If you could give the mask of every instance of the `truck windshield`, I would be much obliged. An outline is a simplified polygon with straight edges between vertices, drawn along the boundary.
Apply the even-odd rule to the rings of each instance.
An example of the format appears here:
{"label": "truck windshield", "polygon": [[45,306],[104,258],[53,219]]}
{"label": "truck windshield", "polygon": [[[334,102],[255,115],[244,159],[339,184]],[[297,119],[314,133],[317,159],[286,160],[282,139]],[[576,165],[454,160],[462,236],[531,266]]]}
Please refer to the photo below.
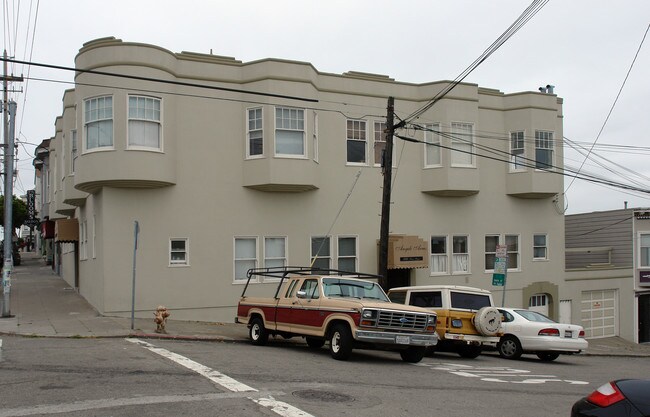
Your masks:
{"label": "truck windshield", "polygon": [[349,297],[362,299],[362,298],[378,300],[384,301],[388,301],[387,296],[379,285],[375,283],[341,278],[323,278],[323,291],[325,296],[330,297]]}

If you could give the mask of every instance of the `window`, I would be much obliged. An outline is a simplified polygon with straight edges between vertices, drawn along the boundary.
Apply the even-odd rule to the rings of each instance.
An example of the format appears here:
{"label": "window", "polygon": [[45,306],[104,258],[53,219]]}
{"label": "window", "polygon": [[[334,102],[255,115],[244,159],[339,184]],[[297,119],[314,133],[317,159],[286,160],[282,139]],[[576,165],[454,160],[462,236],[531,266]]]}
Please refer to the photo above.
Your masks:
{"label": "window", "polygon": [[112,96],[105,96],[84,100],[84,121],[85,145],[87,150],[105,147],[113,147],[113,123]]}
{"label": "window", "polygon": [[77,140],[77,131],[75,130],[71,130],[70,134],[71,142],[70,148],[71,148],[71,156],[70,160],[71,160],[70,172],[73,173],[75,172],[75,168],[76,160],[78,155]]}
{"label": "window", "polygon": [[347,120],[347,163],[367,163],[366,154],[366,122],[361,120]]}
{"label": "window", "polygon": [[465,273],[469,272],[469,255],[468,236],[464,235],[458,235],[452,237],[452,263],[453,273]]}
{"label": "window", "polygon": [[507,266],[508,270],[519,270],[519,235],[505,235],[505,243],[507,246]]}
{"label": "window", "polygon": [[546,234],[535,234],[533,237],[533,260],[544,260],[548,259],[547,254],[547,238]]}
{"label": "window", "polygon": [[331,258],[330,237],[311,237],[311,262],[314,268],[331,269]]}
{"label": "window", "polygon": [[553,132],[545,131],[535,131],[535,167],[538,169],[551,169],[553,164]]}
{"label": "window", "polygon": [[526,168],[525,161],[525,150],[524,131],[510,132],[510,159],[511,163],[510,166],[510,170],[513,171],[523,170]]}
{"label": "window", "polygon": [[430,260],[431,266],[431,274],[445,274],[448,272],[447,263],[447,236],[431,236],[431,256]]}
{"label": "window", "polygon": [[451,162],[452,166],[473,166],[474,162],[473,151],[474,153],[473,129],[473,125],[469,123],[452,122],[451,127],[451,149]]}
{"label": "window", "polygon": [[639,266],[645,268],[650,267],[650,234],[640,234],[640,261]]}
{"label": "window", "polygon": [[313,143],[313,160],[318,163],[319,161],[319,152],[318,135],[319,133],[318,114],[314,112],[314,122]]}
{"label": "window", "polygon": [[276,117],[275,144],[275,154],[289,156],[305,156],[304,129],[305,129],[304,118],[304,110],[300,109],[281,107],[276,107],[275,112]]}
{"label": "window", "polygon": [[305,293],[303,298],[310,299],[319,299],[318,281],[315,279],[306,279],[303,283],[299,291]]}
{"label": "window", "polygon": [[545,294],[536,294],[532,296],[531,296],[529,300],[529,307],[542,307],[547,305],[547,295]]}
{"label": "window", "polygon": [[188,238],[171,238],[170,241],[169,262],[170,266],[184,266],[189,265],[188,252]]}
{"label": "window", "polygon": [[88,259],[87,251],[88,241],[87,224],[86,220],[83,220],[80,224],[80,260],[84,260]]}
{"label": "window", "polygon": [[383,122],[374,122],[374,160],[374,166],[383,166],[383,154],[386,148],[386,132],[385,134],[386,124]]}
{"label": "window", "polygon": [[357,271],[357,241],[356,237],[338,237],[338,258],[337,260],[338,264],[337,268],[344,271],[353,272]]}
{"label": "window", "polygon": [[257,237],[241,237],[239,238],[235,238],[234,259],[234,280],[237,281],[247,280],[247,272],[249,269],[257,267]]}
{"label": "window", "polygon": [[247,139],[247,156],[250,157],[259,156],[263,155],[263,117],[262,108],[255,108],[253,109],[248,109]]}
{"label": "window", "polygon": [[450,294],[451,304],[451,308],[456,309],[478,310],[482,308],[491,306],[490,298],[489,295],[451,291]]}
{"label": "window", "polygon": [[286,266],[287,262],[286,255],[286,237],[264,237],[264,267],[281,267]]}
{"label": "window", "polygon": [[423,307],[428,308],[442,308],[442,295],[440,291],[412,291],[410,297],[409,304],[415,306]]}
{"label": "window", "polygon": [[441,151],[440,144],[441,146],[440,125],[438,124],[427,124],[424,134],[425,145],[425,167],[434,166],[441,166]]}
{"label": "window", "polygon": [[485,271],[493,271],[495,266],[497,245],[499,244],[499,240],[500,236],[498,235],[485,235]]}
{"label": "window", "polygon": [[128,101],[128,145],[134,147],[140,147],[156,149],[161,149],[161,100],[157,98],[141,96],[129,96]]}

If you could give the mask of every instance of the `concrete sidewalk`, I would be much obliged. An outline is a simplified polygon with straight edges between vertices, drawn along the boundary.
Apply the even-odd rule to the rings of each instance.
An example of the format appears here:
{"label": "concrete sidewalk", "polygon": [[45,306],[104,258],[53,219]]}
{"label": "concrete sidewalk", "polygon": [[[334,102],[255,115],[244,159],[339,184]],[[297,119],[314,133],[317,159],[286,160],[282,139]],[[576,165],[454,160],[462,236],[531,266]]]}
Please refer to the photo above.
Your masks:
{"label": "concrete sidewalk", "polygon": [[[163,338],[214,341],[248,341],[248,331],[246,326],[233,323],[221,323],[169,320],[166,327],[167,334],[155,333],[156,326],[153,320],[153,310],[150,319],[135,319],[132,328],[131,318],[101,316],[92,306],[52,270],[35,252],[23,252],[21,265],[13,268],[10,298],[10,313],[12,317],[0,318],[0,334],[17,335],[32,337],[92,338],[109,337]],[[584,354],[588,355],[650,357],[650,344],[634,344],[617,337],[589,340],[589,349]]]}

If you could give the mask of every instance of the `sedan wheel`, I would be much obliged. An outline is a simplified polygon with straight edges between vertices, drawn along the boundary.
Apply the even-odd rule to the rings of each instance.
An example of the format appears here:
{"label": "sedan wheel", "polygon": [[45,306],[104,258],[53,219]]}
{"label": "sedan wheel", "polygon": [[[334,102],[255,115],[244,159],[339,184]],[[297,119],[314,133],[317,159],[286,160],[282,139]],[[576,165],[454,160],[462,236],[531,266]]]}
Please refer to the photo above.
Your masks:
{"label": "sedan wheel", "polygon": [[523,352],[519,341],[516,337],[508,335],[501,338],[500,342],[498,343],[497,347],[499,354],[502,358],[511,359],[517,359],[521,356]]}

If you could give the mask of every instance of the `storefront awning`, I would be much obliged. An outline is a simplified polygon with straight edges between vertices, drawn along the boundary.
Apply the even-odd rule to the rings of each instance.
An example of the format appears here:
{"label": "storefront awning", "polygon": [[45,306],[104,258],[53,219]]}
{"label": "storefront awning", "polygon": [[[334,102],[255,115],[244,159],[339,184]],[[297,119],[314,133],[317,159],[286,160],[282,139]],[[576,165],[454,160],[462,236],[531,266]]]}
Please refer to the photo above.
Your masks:
{"label": "storefront awning", "polygon": [[55,230],[54,234],[55,242],[77,242],[79,239],[79,225],[77,219],[61,219],[55,221]]}
{"label": "storefront awning", "polygon": [[427,241],[422,239],[417,236],[401,235],[390,235],[388,242],[388,269],[429,268],[429,246]]}

